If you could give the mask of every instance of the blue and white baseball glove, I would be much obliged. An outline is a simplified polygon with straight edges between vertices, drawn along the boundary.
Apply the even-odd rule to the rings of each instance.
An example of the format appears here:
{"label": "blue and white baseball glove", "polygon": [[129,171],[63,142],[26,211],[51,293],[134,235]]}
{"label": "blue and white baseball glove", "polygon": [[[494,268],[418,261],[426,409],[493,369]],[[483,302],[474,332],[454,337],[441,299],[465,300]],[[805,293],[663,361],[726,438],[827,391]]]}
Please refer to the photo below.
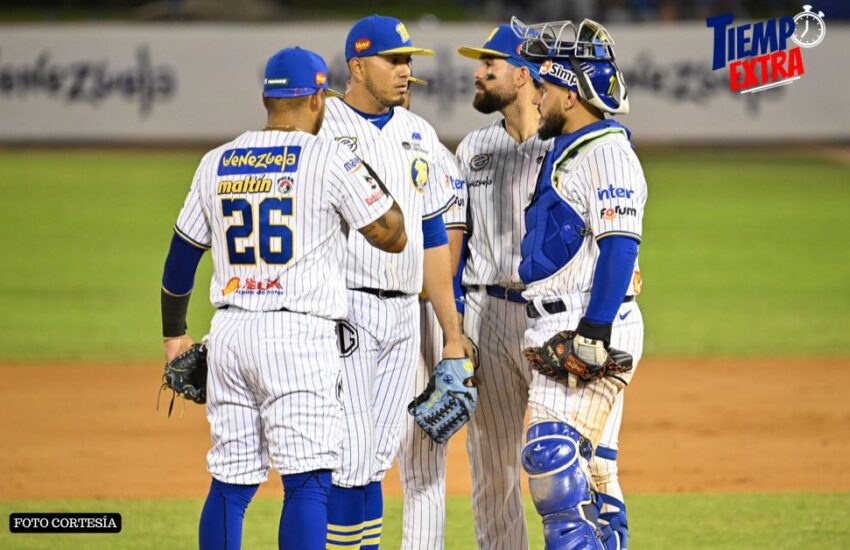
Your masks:
{"label": "blue and white baseball glove", "polygon": [[437,364],[426,389],[408,405],[408,412],[414,416],[416,422],[435,442],[443,444],[467,422],[471,419],[476,407],[477,393],[473,362],[468,357],[459,359],[444,359]]}

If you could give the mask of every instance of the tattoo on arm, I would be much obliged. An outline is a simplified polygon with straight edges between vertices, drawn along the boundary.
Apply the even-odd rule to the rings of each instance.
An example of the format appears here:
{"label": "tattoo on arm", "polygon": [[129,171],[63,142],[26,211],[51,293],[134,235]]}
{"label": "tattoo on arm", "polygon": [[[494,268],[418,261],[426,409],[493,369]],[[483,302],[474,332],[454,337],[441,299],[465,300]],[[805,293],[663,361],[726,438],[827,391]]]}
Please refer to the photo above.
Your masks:
{"label": "tattoo on arm", "polygon": [[404,224],[403,215],[397,203],[393,202],[391,208],[382,216],[375,221],[360,230],[360,231],[370,243],[383,249],[394,249],[403,239],[406,243],[406,236]]}
{"label": "tattoo on arm", "polygon": [[[387,239],[390,245],[396,245],[401,240],[402,236],[406,236],[403,215],[398,205],[395,201],[389,212],[391,212],[398,219],[394,229]],[[385,216],[381,217],[385,225],[386,224]],[[386,225],[384,229],[389,229]]]}

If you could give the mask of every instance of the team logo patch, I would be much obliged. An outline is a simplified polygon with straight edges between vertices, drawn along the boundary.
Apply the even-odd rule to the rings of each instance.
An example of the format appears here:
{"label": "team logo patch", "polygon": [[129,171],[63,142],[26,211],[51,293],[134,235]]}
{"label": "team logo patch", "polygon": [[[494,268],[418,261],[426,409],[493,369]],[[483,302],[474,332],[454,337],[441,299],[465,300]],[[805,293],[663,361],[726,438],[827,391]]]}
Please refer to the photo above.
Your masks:
{"label": "team logo patch", "polygon": [[243,174],[253,174],[279,172],[293,172],[297,170],[300,157],[301,146],[284,146],[282,147],[248,148],[228,149],[222,156],[219,163],[217,174],[221,176]]}
{"label": "team logo patch", "polygon": [[486,153],[482,154],[479,154],[472,157],[469,162],[469,168],[473,171],[479,171],[483,169],[489,165],[492,159],[493,155],[492,153]]}
{"label": "team logo patch", "polygon": [[277,188],[279,192],[285,194],[289,194],[295,184],[294,177],[287,175],[282,177],[277,180]]}
{"label": "team logo patch", "polygon": [[342,145],[347,147],[351,152],[356,152],[357,148],[357,137],[345,136],[341,136],[339,137],[335,137],[335,140]]}
{"label": "team logo patch", "polygon": [[410,36],[408,31],[403,23],[399,23],[395,28],[396,31],[403,42],[410,42]]}
{"label": "team logo patch", "polygon": [[346,321],[339,321],[336,325],[336,330],[337,334],[340,357],[349,357],[359,348],[359,338],[356,330],[351,324]]}
{"label": "team logo patch", "polygon": [[325,84],[327,81],[327,75],[323,72],[317,72],[315,75],[315,83],[320,86]]}
{"label": "team logo patch", "polygon": [[372,44],[370,39],[366,38],[362,38],[355,41],[355,50],[357,53],[361,53],[366,50],[370,48]]}
{"label": "team logo patch", "polygon": [[428,180],[429,170],[429,165],[426,159],[418,158],[414,158],[412,161],[410,170],[411,180],[414,186],[418,191],[422,192]]}

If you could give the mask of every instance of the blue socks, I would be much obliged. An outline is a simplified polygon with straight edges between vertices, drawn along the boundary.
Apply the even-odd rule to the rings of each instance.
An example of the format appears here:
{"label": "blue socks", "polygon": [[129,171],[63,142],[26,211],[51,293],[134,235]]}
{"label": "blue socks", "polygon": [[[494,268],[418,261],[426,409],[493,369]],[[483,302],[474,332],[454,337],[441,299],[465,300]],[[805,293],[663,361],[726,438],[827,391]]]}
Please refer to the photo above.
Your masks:
{"label": "blue socks", "polygon": [[363,537],[365,513],[365,487],[345,488],[333,485],[331,489],[328,510],[327,539],[326,550],[349,550],[353,548],[359,548]]}
{"label": "blue socks", "polygon": [[305,473],[282,476],[284,489],[284,503],[280,521],[278,542],[280,550],[324,550],[327,531],[329,495],[331,487],[331,470],[318,470]]}
{"label": "blue socks", "polygon": [[241,485],[229,484],[213,479],[208,495],[201,514],[199,529],[199,546],[201,550],[237,550],[241,547],[242,528],[245,512],[248,505],[259,487],[258,485]]}
{"label": "blue socks", "polygon": [[365,508],[363,538],[360,548],[362,550],[378,550],[380,544],[382,528],[383,503],[381,482],[373,482],[365,487]]}
{"label": "blue socks", "polygon": [[[278,544],[280,550],[324,550],[327,530],[329,493],[331,485],[331,470],[321,470],[299,474],[282,476],[285,493],[279,528]],[[259,486],[229,484],[213,479],[201,516],[199,530],[199,546],[201,550],[240,550],[243,522],[246,510]]]}

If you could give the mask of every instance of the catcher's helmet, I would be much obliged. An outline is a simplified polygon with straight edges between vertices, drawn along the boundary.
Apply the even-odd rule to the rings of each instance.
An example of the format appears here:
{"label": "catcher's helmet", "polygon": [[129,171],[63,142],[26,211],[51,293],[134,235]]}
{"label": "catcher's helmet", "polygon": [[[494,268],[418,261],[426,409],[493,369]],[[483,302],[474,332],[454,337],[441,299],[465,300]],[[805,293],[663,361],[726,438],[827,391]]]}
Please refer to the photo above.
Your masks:
{"label": "catcher's helmet", "polygon": [[576,26],[571,20],[527,25],[513,16],[511,26],[515,33],[525,39],[521,49],[522,55],[534,63],[541,63],[539,74],[542,79],[577,92],[581,97],[600,110],[613,114],[629,113],[628,93],[624,79],[615,61],[613,46],[614,42],[609,32],[600,24],[587,18]]}

